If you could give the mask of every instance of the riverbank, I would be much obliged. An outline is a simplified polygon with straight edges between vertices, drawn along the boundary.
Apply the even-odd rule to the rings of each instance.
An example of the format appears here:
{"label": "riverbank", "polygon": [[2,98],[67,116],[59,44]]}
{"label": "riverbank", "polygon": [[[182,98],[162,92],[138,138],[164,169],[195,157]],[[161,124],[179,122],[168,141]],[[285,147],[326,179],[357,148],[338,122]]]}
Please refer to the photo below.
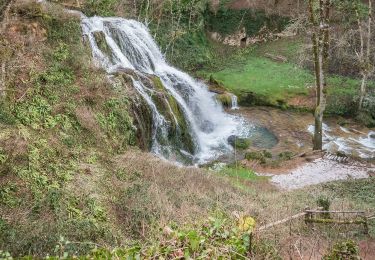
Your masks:
{"label": "riverbank", "polygon": [[311,130],[314,120],[312,113],[287,111],[268,107],[252,107],[250,108],[241,108],[237,110],[228,110],[231,114],[242,117],[253,124],[267,129],[277,137],[278,141],[276,145],[266,150],[253,144],[247,150],[237,150],[231,158],[238,161],[237,165],[246,169],[255,171],[259,176],[270,176],[270,182],[280,189],[297,189],[316,184],[338,180],[365,178],[372,176],[374,171],[375,147],[374,129],[367,128],[350,119],[328,117],[325,121],[324,142],[324,152],[312,152],[312,134]]}

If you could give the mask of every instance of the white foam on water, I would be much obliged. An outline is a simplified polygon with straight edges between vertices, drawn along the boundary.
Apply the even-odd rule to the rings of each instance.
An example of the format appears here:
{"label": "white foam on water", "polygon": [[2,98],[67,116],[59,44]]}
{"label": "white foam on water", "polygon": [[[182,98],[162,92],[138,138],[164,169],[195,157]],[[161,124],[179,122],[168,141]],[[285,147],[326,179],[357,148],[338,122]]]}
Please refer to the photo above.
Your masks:
{"label": "white foam on water", "polygon": [[[324,149],[330,152],[335,152],[337,151],[342,152],[348,155],[355,155],[361,158],[366,159],[371,159],[375,158],[375,138],[371,138],[375,133],[374,131],[370,131],[367,136],[357,137],[343,137],[337,136],[332,133],[332,129],[327,125],[323,123],[323,149]],[[309,125],[308,130],[313,135],[315,127],[313,125]],[[346,133],[351,133],[348,129],[341,127],[339,129]]]}
{"label": "white foam on water", "polygon": [[[154,75],[159,77],[165,87],[183,109],[184,116],[189,125],[196,146],[196,150],[193,155],[195,162],[200,163],[210,160],[232,149],[226,139],[233,134],[240,135],[243,131],[243,121],[224,112],[222,106],[215,101],[213,93],[209,92],[207,86],[203,83],[194,79],[187,74],[169,65],[156,44],[145,25],[136,21],[119,18],[83,17],[82,22],[82,29],[91,46],[93,56],[98,65],[102,67],[109,73],[114,73],[122,69],[130,69],[141,75]],[[150,97],[150,93],[140,81],[133,79],[134,87],[146,101],[152,110],[154,119],[154,132],[159,131],[163,132],[162,128],[167,127],[160,113]],[[109,53],[103,51],[99,48],[100,44],[95,36],[99,33],[104,36],[105,43],[110,49]],[[153,152],[160,153],[160,149],[171,144],[160,144],[155,133],[154,135],[153,144]],[[167,147],[171,151],[175,147]]]}

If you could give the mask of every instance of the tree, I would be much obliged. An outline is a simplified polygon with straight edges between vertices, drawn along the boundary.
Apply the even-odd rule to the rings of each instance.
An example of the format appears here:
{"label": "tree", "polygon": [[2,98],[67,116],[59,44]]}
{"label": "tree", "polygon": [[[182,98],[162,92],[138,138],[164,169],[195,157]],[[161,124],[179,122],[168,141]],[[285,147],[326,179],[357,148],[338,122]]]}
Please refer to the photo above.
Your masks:
{"label": "tree", "polygon": [[313,54],[316,84],[316,107],[314,115],[315,119],[315,129],[313,141],[313,150],[322,150],[323,124],[323,117],[326,106],[325,90],[327,85],[326,80],[326,75],[328,70],[329,54],[329,38],[330,34],[329,32],[330,28],[329,23],[331,7],[331,0],[309,0],[308,7],[309,7],[310,21],[312,28],[312,33],[311,38],[313,46]]}
{"label": "tree", "polygon": [[353,61],[357,64],[358,72],[361,77],[361,83],[359,93],[358,109],[360,112],[363,108],[364,99],[367,93],[367,86],[368,80],[374,72],[374,61],[371,54],[374,49],[371,43],[372,37],[372,25],[373,21],[372,14],[373,10],[372,5],[372,0],[368,0],[367,5],[361,0],[336,0],[338,8],[343,19],[346,31],[349,32],[346,41],[346,45],[351,47],[355,50],[351,50],[348,54],[352,57]]}
{"label": "tree", "polygon": [[[358,105],[359,111],[363,109],[363,101],[367,91],[366,90],[367,81],[368,79],[374,71],[374,67],[371,63],[371,57],[370,59],[371,51],[371,41],[372,35],[371,31],[372,19],[372,0],[368,1],[367,25],[367,31],[364,25],[363,18],[362,20],[357,6],[356,11],[355,9],[360,39],[361,47],[360,45],[360,51],[356,53],[360,64],[360,69],[362,78],[361,83],[360,92],[359,107]],[[366,37],[368,42],[365,44]]]}

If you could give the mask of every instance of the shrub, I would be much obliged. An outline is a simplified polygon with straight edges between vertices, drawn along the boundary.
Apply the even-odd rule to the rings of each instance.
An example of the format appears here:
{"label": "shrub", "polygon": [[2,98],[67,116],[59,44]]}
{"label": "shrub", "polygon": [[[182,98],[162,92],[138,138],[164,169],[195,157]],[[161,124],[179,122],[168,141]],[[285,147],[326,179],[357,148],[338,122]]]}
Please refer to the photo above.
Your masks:
{"label": "shrub", "polygon": [[365,111],[362,111],[357,114],[356,119],[357,121],[366,126],[372,128],[370,127],[375,127],[375,119],[369,112]]}
{"label": "shrub", "polygon": [[359,249],[357,245],[354,241],[350,240],[347,241],[339,242],[335,244],[331,251],[328,254],[323,257],[323,260],[330,260],[347,259],[351,259],[355,260],[356,259],[360,259],[359,253]]}
{"label": "shrub", "polygon": [[248,160],[256,160],[261,162],[261,164],[265,164],[267,163],[267,159],[272,159],[272,154],[269,152],[265,150],[264,150],[260,152],[250,152],[245,154],[245,158]]}
{"label": "shrub", "polygon": [[278,155],[280,160],[291,160],[293,158],[294,154],[294,153],[289,151],[285,151],[285,152],[278,153],[280,154]]}

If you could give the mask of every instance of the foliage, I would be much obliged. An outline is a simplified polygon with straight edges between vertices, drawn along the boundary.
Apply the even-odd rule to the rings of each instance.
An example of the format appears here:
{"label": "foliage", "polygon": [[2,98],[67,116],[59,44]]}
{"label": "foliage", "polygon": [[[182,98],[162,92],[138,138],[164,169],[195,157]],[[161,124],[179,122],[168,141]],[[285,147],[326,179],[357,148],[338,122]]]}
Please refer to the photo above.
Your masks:
{"label": "foliage", "polygon": [[360,259],[358,245],[353,241],[349,240],[347,241],[340,242],[336,244],[335,244],[331,252],[323,257],[324,260],[329,260],[344,259],[353,260]]}
{"label": "foliage", "polygon": [[234,148],[240,150],[246,150],[251,144],[251,140],[248,138],[243,138],[236,136],[232,135],[234,136],[230,136],[228,139],[229,144]]}
{"label": "foliage", "polygon": [[287,151],[279,153],[279,159],[286,161],[287,160],[291,160],[293,158],[294,154],[294,153],[290,151]]}
{"label": "foliage", "polygon": [[223,35],[233,34],[243,27],[246,29],[247,35],[252,36],[257,35],[264,27],[271,31],[279,32],[283,30],[289,22],[288,18],[275,15],[268,15],[262,10],[257,10],[247,9],[237,10],[231,9],[227,7],[225,1],[221,1],[218,11],[212,11],[207,7],[205,16],[206,20],[206,26],[209,31],[217,32]]}
{"label": "foliage", "polygon": [[125,147],[134,144],[134,130],[132,120],[128,114],[126,110],[127,102],[129,101],[125,100],[117,99],[113,98],[105,102],[103,112],[97,114],[97,119],[99,124],[107,134],[108,138],[112,139],[119,144],[120,147]]}
{"label": "foliage", "polygon": [[[118,248],[111,251],[104,248],[95,248],[88,254],[80,257],[80,259],[139,259],[160,258],[171,259],[169,258],[230,259],[247,259],[254,255],[267,255],[273,259],[280,259],[277,252],[263,241],[257,241],[252,239],[252,231],[255,225],[255,221],[252,217],[246,216],[242,216],[237,223],[218,213],[215,217],[210,217],[203,225],[195,227],[181,227],[173,229],[169,227],[164,227],[164,233],[155,241],[146,245],[137,245]],[[71,244],[71,242],[63,237],[60,237],[55,248],[56,255],[52,259],[65,259],[72,255],[68,249]],[[11,254],[5,253],[9,258]]]}
{"label": "foliage", "polygon": [[149,1],[142,0],[140,4],[140,15],[149,25],[151,33],[154,35],[157,42],[169,61],[178,66],[186,70],[195,70],[210,63],[213,55],[211,43],[208,40],[204,28],[204,12],[207,7],[206,2],[208,1],[196,0],[181,1],[177,0],[162,1],[151,7]]}
{"label": "foliage", "polygon": [[[123,91],[119,92],[110,86],[104,73],[93,68],[90,62],[91,54],[82,43],[79,19],[66,13],[56,5],[51,4],[39,9],[40,15],[32,15],[30,9],[25,9],[29,23],[38,24],[46,30],[47,39],[24,49],[14,48],[10,58],[22,64],[22,86],[18,86],[21,82],[18,78],[6,77],[7,95],[0,103],[0,124],[12,134],[0,137],[1,145],[11,143],[14,147],[5,146],[0,152],[1,175],[0,192],[0,210],[3,218],[0,218],[0,247],[16,255],[31,254],[35,256],[52,252],[58,242],[69,255],[85,253],[93,248],[93,244],[101,240],[116,241],[108,225],[107,209],[100,199],[91,194],[85,186],[91,181],[94,171],[89,167],[102,164],[100,154],[112,155],[112,148],[125,148],[130,144],[134,144],[133,135],[134,131],[128,109],[129,104]],[[78,119],[77,107],[87,107],[89,103],[92,114],[103,114],[103,129],[94,126],[101,125],[95,117],[87,118],[94,127],[87,130]],[[79,242],[66,243],[60,240],[60,235]],[[16,57],[24,57],[32,53],[37,61],[26,58],[18,61]],[[8,74],[14,73],[13,66],[9,66]],[[17,10],[22,10],[25,6],[19,5]],[[79,180],[85,185],[76,185]],[[98,171],[107,171],[104,167]]]}
{"label": "foliage", "polygon": [[83,10],[86,15],[89,16],[96,16],[94,15],[101,16],[114,16],[115,14],[115,8],[119,1],[117,0],[86,0],[85,3]]}
{"label": "foliage", "polygon": [[15,123],[15,119],[11,112],[11,108],[10,110],[9,105],[7,102],[0,100],[0,123],[7,124],[7,125],[11,125]]}
{"label": "foliage", "polygon": [[[318,197],[317,202],[316,202],[318,207],[321,207],[323,211],[329,211],[330,209],[331,204],[331,200],[327,197],[323,196],[319,196],[321,197]],[[330,214],[328,213],[323,213],[322,216],[322,218],[326,218],[324,219],[330,218]]]}
{"label": "foliage", "polygon": [[16,184],[10,183],[6,185],[5,185],[0,188],[0,205],[5,205],[9,207],[15,207],[20,204],[20,198],[17,198],[16,193],[18,188]]}
{"label": "foliage", "polygon": [[267,162],[267,159],[271,159],[272,158],[272,154],[265,150],[262,151],[258,152],[259,151],[249,152],[245,154],[245,158],[248,160],[257,160],[264,164]]}

